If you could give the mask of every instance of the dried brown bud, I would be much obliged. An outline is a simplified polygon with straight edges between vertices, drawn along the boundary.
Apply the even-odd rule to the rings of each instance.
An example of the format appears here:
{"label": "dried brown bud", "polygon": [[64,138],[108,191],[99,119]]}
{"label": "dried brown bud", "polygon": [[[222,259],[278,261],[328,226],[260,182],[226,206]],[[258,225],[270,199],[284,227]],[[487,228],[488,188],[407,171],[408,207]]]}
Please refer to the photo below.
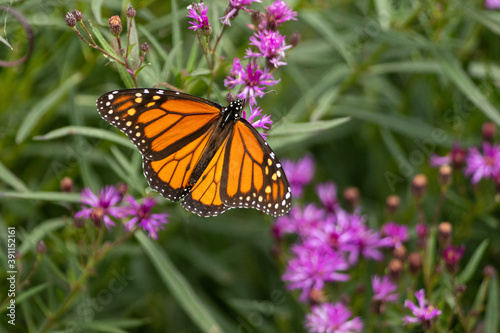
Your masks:
{"label": "dried brown bud", "polygon": [[451,180],[452,170],[450,166],[448,165],[442,165],[439,170],[439,176],[438,181],[439,179],[439,184],[443,186],[447,186],[451,184]]}
{"label": "dried brown bud", "polygon": [[403,269],[403,263],[398,259],[394,258],[393,260],[392,258],[388,265],[389,276],[392,281],[398,281],[400,277],[401,273]]}
{"label": "dried brown bud", "polygon": [[400,245],[402,246],[396,247],[393,251],[393,256],[398,259],[402,261],[404,261],[406,256],[407,251],[405,246],[404,245]]}
{"label": "dried brown bud", "polygon": [[147,52],[149,49],[149,44],[146,42],[145,42],[141,44],[141,48],[140,46],[142,52]]}
{"label": "dried brown bud", "polygon": [[343,196],[346,201],[351,208],[353,209],[358,206],[360,199],[360,195],[359,190],[355,187],[350,187],[346,188],[343,193]]}
{"label": "dried brown bud", "polygon": [[256,29],[261,24],[264,17],[262,13],[261,12],[257,10],[253,10],[251,16],[251,20],[255,27]]}
{"label": "dried brown bud", "polygon": [[77,21],[73,14],[68,12],[65,17],[65,24],[70,27],[73,28],[75,27]]}
{"label": "dried brown bud", "polygon": [[73,180],[69,177],[65,177],[61,180],[60,185],[60,187],[62,192],[66,192],[68,193],[73,192],[74,188],[73,184]]}
{"label": "dried brown bud", "polygon": [[451,238],[452,230],[453,229],[451,224],[452,223],[444,221],[446,222],[441,222],[438,227],[438,238],[441,245],[444,246],[448,244]]}
{"label": "dried brown bud", "polygon": [[97,208],[93,208],[90,214],[90,217],[93,222],[94,222],[95,226],[99,228],[102,227],[103,223],[103,219],[105,212],[104,208],[100,207],[95,207]]}
{"label": "dried brown bud", "polygon": [[110,32],[116,37],[118,37],[121,33],[123,29],[120,17],[116,15],[110,18],[109,21]]}
{"label": "dried brown bud", "polygon": [[316,289],[312,289],[309,294],[309,301],[311,305],[315,305],[320,304],[326,302],[326,298],[322,290]]}
{"label": "dried brown bud", "polygon": [[409,254],[408,259],[410,272],[413,274],[417,274],[420,270],[422,266],[422,259],[421,255],[417,252],[414,252]]}
{"label": "dried brown bud", "polygon": [[136,10],[131,6],[129,6],[126,13],[127,17],[132,18],[136,16]]}
{"label": "dried brown bud", "polygon": [[39,254],[45,254],[46,250],[46,245],[44,241],[42,240],[40,240],[37,244],[35,248],[36,253]]}
{"label": "dried brown bud", "polygon": [[120,196],[123,198],[123,197],[126,193],[128,189],[128,185],[124,183],[120,182],[116,184],[116,188]]}
{"label": "dried brown bud", "polygon": [[483,270],[483,273],[485,277],[494,277],[497,273],[495,269],[492,265],[486,265]]}
{"label": "dried brown bud", "polygon": [[487,122],[482,125],[482,136],[484,141],[489,142],[493,142],[494,137],[496,133],[496,126],[495,124],[490,122]]}
{"label": "dried brown bud", "polygon": [[387,197],[386,202],[386,210],[389,215],[393,215],[395,213],[398,208],[400,204],[400,200],[399,196],[395,195],[391,195]]}
{"label": "dried brown bud", "polygon": [[75,9],[72,12],[72,13],[76,20],[78,22],[82,20],[82,14],[79,10]]}
{"label": "dried brown bud", "polygon": [[427,178],[426,176],[422,174],[418,174],[413,178],[412,185],[412,193],[414,197],[414,198],[418,200],[422,198],[425,192],[427,185]]}
{"label": "dried brown bud", "polygon": [[294,32],[290,37],[289,41],[291,45],[295,47],[296,46],[300,43],[301,39],[301,34],[298,32]]}

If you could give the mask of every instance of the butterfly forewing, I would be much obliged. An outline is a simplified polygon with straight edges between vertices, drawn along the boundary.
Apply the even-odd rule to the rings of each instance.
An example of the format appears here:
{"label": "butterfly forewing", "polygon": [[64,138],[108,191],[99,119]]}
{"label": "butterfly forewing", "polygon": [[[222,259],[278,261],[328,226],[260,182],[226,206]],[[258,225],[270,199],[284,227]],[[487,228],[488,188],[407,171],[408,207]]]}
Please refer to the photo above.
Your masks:
{"label": "butterfly forewing", "polygon": [[157,160],[162,159],[181,149],[204,134],[212,126],[214,121],[220,116],[221,106],[204,99],[182,93],[157,89],[128,89],[113,91],[103,95],[97,100],[97,108],[104,119],[125,133],[136,146],[144,157],[151,160]]}
{"label": "butterfly forewing", "polygon": [[288,213],[291,208],[291,190],[287,178],[277,157],[255,128],[244,119],[240,119],[235,125],[229,140],[224,159],[224,169],[222,173],[221,198],[224,204],[231,207],[237,207],[254,208],[273,216],[280,216]]}

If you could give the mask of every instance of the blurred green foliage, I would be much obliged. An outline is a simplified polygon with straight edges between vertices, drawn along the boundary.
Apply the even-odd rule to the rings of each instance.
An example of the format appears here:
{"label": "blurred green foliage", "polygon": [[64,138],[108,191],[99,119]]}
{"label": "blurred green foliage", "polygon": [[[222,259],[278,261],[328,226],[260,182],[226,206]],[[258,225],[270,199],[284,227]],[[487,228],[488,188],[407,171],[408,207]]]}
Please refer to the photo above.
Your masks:
{"label": "blurred green foliage", "polygon": [[[500,12],[485,11],[479,1],[346,1],[287,1],[299,13],[298,21],[285,24],[281,33],[301,32],[302,42],[289,53],[286,66],[278,71],[277,95],[269,94],[259,104],[275,121],[269,141],[281,158],[298,158],[311,151],[317,162],[316,181],[333,180],[340,189],[353,185],[360,189],[363,209],[373,227],[382,225],[385,198],[391,194],[401,195],[403,204],[397,222],[413,225],[416,220],[414,204],[409,198],[409,183],[416,173],[428,174],[430,193],[425,202],[425,210],[431,217],[438,194],[437,172],[427,166],[431,153],[446,154],[455,140],[466,146],[480,144],[482,122],[490,121],[500,125],[498,85],[500,81],[499,52]],[[107,19],[114,14],[124,18],[128,1],[26,1],[8,2],[25,16],[35,32],[35,49],[29,60],[20,66],[0,69],[0,234],[5,236],[7,226],[16,226],[22,276],[31,270],[36,257],[34,246],[42,238],[48,246],[36,273],[17,295],[17,325],[12,329],[2,316],[0,330],[38,332],[48,313],[58,308],[68,292],[68,280],[78,280],[79,240],[85,240],[84,229],[74,231],[69,205],[79,200],[77,195],[58,194],[61,178],[71,176],[77,189],[89,186],[95,190],[105,185],[125,181],[136,198],[143,195],[147,184],[142,175],[140,153],[117,136],[103,137],[102,132],[118,133],[100,118],[95,107],[96,98],[108,90],[124,87],[114,65],[99,53],[86,45],[64,23],[64,14],[76,8],[110,41]],[[160,207],[171,215],[169,224],[156,244],[139,234],[109,252],[96,267],[77,295],[77,300],[53,328],[60,333],[77,327],[83,332],[301,332],[304,310],[280,281],[281,268],[272,255],[271,218],[252,210],[232,210],[216,218],[204,219],[184,211],[179,205],[163,200]],[[139,86],[150,87],[163,81],[195,95],[204,96],[209,78],[194,32],[187,29],[186,7],[189,1],[131,1],[137,12],[136,22],[139,38],[152,46],[145,61],[151,63],[139,74]],[[440,220],[466,221],[456,228],[458,242],[467,242],[466,260],[484,239],[492,239],[481,261],[500,268],[500,227],[497,203],[481,196],[481,188],[474,197],[451,191],[446,197]],[[234,20],[221,45],[225,59],[216,74],[213,98],[224,104],[225,90],[222,83],[232,64],[232,56],[243,56],[251,32],[246,26],[248,15]],[[15,60],[27,51],[26,38],[18,22],[2,12],[2,37],[7,38],[13,49],[0,45],[0,59]],[[221,28],[217,21],[227,4],[225,0],[208,1],[215,32]],[[472,304],[481,276],[480,270],[469,279],[470,292],[463,296]],[[323,126],[324,122],[348,116],[350,120],[340,126]],[[0,266],[7,267],[3,249],[0,255]],[[459,186],[468,186],[468,179],[455,179]],[[481,184],[489,194],[494,184]],[[103,236],[113,242],[115,232]],[[314,198],[312,188],[304,198]],[[51,132],[65,127],[57,136]],[[100,130],[89,134],[88,128]]]}

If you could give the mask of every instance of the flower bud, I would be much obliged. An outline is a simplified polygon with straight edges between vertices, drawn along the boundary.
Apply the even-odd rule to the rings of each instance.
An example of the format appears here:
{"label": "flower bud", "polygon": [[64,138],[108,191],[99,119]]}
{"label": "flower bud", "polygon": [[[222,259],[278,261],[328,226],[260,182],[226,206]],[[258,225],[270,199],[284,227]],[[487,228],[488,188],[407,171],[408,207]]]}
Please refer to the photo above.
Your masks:
{"label": "flower bud", "polygon": [[70,27],[73,28],[75,27],[77,21],[74,15],[73,14],[68,12],[65,17],[65,24]]}
{"label": "flower bud", "polygon": [[142,52],[147,52],[149,49],[149,44],[146,42],[145,42],[141,44],[141,48],[140,46]]}
{"label": "flower bud", "polygon": [[323,291],[319,289],[312,289],[309,294],[309,301],[311,305],[315,305],[320,304],[326,302],[326,298]]}
{"label": "flower bud", "polygon": [[394,258],[389,262],[388,267],[389,274],[388,275],[392,281],[398,281],[400,277],[401,273],[403,269],[403,263],[398,259]]}
{"label": "flower bud", "polygon": [[72,13],[76,20],[78,22],[82,20],[82,14],[79,10],[75,9],[72,12]]}
{"label": "flower bud", "polygon": [[455,143],[451,152],[450,155],[452,167],[456,170],[461,169],[465,163],[466,158],[467,154],[466,150],[462,149],[459,145]]}
{"label": "flower bud", "polygon": [[251,20],[256,29],[257,28],[258,28],[260,24],[261,24],[263,19],[263,15],[260,11],[256,10],[253,10],[251,16]]}
{"label": "flower bud", "polygon": [[298,32],[294,32],[290,37],[289,43],[294,47],[298,45],[300,43],[301,39],[301,34]]}
{"label": "flower bud", "polygon": [[127,17],[132,18],[136,16],[136,10],[131,6],[129,6],[126,13]]}
{"label": "flower bud", "polygon": [[128,185],[124,183],[120,182],[116,184],[116,189],[119,194],[122,199],[123,197],[126,193],[128,189]]}
{"label": "flower bud", "polygon": [[427,243],[428,229],[426,224],[422,223],[418,223],[416,226],[417,243],[417,247],[420,249],[424,249],[426,247]]}
{"label": "flower bud", "polygon": [[415,275],[416,274],[421,270],[422,266],[422,259],[421,255],[417,252],[411,252],[408,257],[409,269],[411,273]]}
{"label": "flower bud", "polygon": [[465,251],[465,247],[462,243],[461,247],[448,245],[446,249],[444,250],[443,255],[446,265],[447,268],[450,273],[456,273],[458,270],[458,263],[459,261],[462,257]]}
{"label": "flower bud", "polygon": [[493,142],[494,137],[496,133],[496,126],[495,124],[490,122],[487,122],[482,125],[482,133],[483,141],[490,142],[490,143]]}
{"label": "flower bud", "polygon": [[358,205],[360,200],[360,196],[359,191],[356,187],[351,186],[351,187],[346,188],[343,193],[343,196],[346,201],[351,208],[352,209],[356,208]]}
{"label": "flower bud", "polygon": [[439,179],[439,184],[443,186],[447,186],[451,184],[451,180],[452,170],[450,166],[448,165],[442,165],[439,170],[439,176],[438,181]]}
{"label": "flower bud", "polygon": [[422,174],[418,174],[413,178],[412,185],[412,193],[415,199],[420,200],[423,196],[425,192],[427,185],[427,178],[426,176]]}
{"label": "flower bud", "polygon": [[112,16],[109,20],[109,25],[110,31],[113,36],[118,37],[121,33],[123,29],[120,17],[116,15],[114,16]]}
{"label": "flower bud", "polygon": [[386,210],[389,215],[393,215],[395,213],[398,208],[400,204],[400,200],[399,196],[395,195],[391,195],[387,197],[386,202]]}
{"label": "flower bud", "polygon": [[403,245],[400,246],[395,248],[394,248],[393,252],[393,256],[398,259],[402,261],[402,263],[405,259],[407,251],[405,246]]}
{"label": "flower bud", "polygon": [[494,267],[495,266],[490,265],[486,265],[483,270],[483,275],[486,277],[494,277],[496,274],[497,273]]}
{"label": "flower bud", "polygon": [[97,208],[93,208],[90,214],[90,217],[93,222],[94,222],[95,226],[99,228],[102,227],[103,223],[103,219],[105,212],[104,208],[100,207],[95,207]]}
{"label": "flower bud", "polygon": [[442,246],[446,246],[449,242],[451,238],[452,231],[452,227],[451,223],[447,222],[441,222],[438,227],[438,237],[439,241]]}
{"label": "flower bud", "polygon": [[36,244],[35,249],[36,253],[39,254],[45,254],[46,250],[46,245],[44,241],[42,240],[41,240]]}
{"label": "flower bud", "polygon": [[61,180],[60,185],[61,191],[64,192],[68,193],[73,192],[74,188],[73,184],[73,180],[69,177],[65,177]]}

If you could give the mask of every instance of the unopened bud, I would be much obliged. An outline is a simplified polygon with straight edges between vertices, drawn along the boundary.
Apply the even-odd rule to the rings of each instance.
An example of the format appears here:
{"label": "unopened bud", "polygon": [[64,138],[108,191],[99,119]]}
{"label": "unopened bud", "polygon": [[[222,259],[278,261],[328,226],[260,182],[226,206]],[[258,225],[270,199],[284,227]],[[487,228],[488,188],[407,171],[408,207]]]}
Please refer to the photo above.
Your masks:
{"label": "unopened bud", "polygon": [[346,201],[352,209],[356,208],[358,205],[360,200],[360,196],[359,191],[356,187],[350,187],[346,188],[343,193],[343,196]]}
{"label": "unopened bud", "polygon": [[251,16],[251,20],[255,27],[258,28],[258,27],[261,23],[263,19],[263,16],[261,12],[257,10],[253,10]]}
{"label": "unopened bud", "polygon": [[36,253],[41,254],[45,254],[46,250],[46,245],[44,241],[42,240],[40,240],[37,244],[35,248]]}
{"label": "unopened bud", "polygon": [[496,275],[496,271],[494,267],[491,265],[486,265],[483,270],[483,275],[486,277],[494,277]]}
{"label": "unopened bud", "polygon": [[147,52],[149,49],[149,44],[146,42],[145,42],[141,44],[141,51],[143,52]]}
{"label": "unopened bud", "polygon": [[300,43],[301,39],[301,34],[299,32],[295,32],[290,36],[290,40],[289,41],[292,46],[296,46]]}
{"label": "unopened bud", "polygon": [[386,210],[389,215],[393,215],[395,213],[398,208],[400,204],[400,200],[399,196],[395,195],[391,195],[387,197],[386,202]]}
{"label": "unopened bud", "polygon": [[319,289],[312,289],[309,294],[309,301],[311,305],[315,305],[320,304],[326,302],[326,298],[323,291]]}
{"label": "unopened bud", "polygon": [[120,197],[124,198],[123,197],[126,193],[128,189],[128,185],[124,183],[120,182],[116,184],[116,188],[118,193],[119,193]]}
{"label": "unopened bud", "polygon": [[439,184],[443,186],[447,186],[451,184],[451,180],[452,170],[450,166],[448,165],[442,165],[439,170]]}
{"label": "unopened bud", "polygon": [[394,258],[393,260],[392,258],[388,265],[389,276],[392,281],[398,281],[400,277],[401,273],[403,269],[403,263],[398,259]]}
{"label": "unopened bud", "polygon": [[116,37],[118,37],[121,33],[123,29],[120,17],[116,15],[114,16],[112,16],[109,20],[109,24],[110,32]]}
{"label": "unopened bud", "polygon": [[73,15],[78,22],[82,20],[82,14],[79,10],[75,9],[72,12]]}
{"label": "unopened bud", "polygon": [[423,196],[425,192],[427,185],[427,178],[426,176],[422,174],[418,174],[413,178],[412,185],[412,193],[415,199],[420,200]]}
{"label": "unopened bud", "polygon": [[65,24],[70,27],[73,28],[75,27],[77,21],[74,15],[73,14],[68,12],[65,17]]}
{"label": "unopened bud", "polygon": [[131,6],[129,6],[126,13],[127,17],[132,18],[136,16],[136,10]]}
{"label": "unopened bud", "polygon": [[69,177],[65,177],[61,180],[60,185],[60,187],[62,192],[66,192],[68,193],[73,192],[74,189],[73,184],[73,180]]}
{"label": "unopened bud", "polygon": [[494,137],[496,133],[496,126],[495,124],[490,122],[487,122],[482,125],[482,133],[483,141],[490,142],[490,143],[493,142]]}
{"label": "unopened bud", "polygon": [[447,222],[441,222],[438,227],[438,238],[441,245],[444,246],[448,244],[451,238],[452,231],[452,227],[451,223]]}
{"label": "unopened bud", "polygon": [[421,270],[422,266],[422,259],[421,255],[417,252],[411,252],[408,257],[409,269],[411,273],[415,275],[416,274]]}
{"label": "unopened bud", "polygon": [[406,256],[407,251],[405,246],[404,245],[400,245],[402,246],[396,247],[393,251],[393,256],[398,259],[402,261],[404,261]]}
{"label": "unopened bud", "polygon": [[97,208],[93,208],[90,214],[90,217],[91,219],[98,228],[102,227],[103,221],[103,219],[105,212],[104,208],[100,207],[95,207]]}

